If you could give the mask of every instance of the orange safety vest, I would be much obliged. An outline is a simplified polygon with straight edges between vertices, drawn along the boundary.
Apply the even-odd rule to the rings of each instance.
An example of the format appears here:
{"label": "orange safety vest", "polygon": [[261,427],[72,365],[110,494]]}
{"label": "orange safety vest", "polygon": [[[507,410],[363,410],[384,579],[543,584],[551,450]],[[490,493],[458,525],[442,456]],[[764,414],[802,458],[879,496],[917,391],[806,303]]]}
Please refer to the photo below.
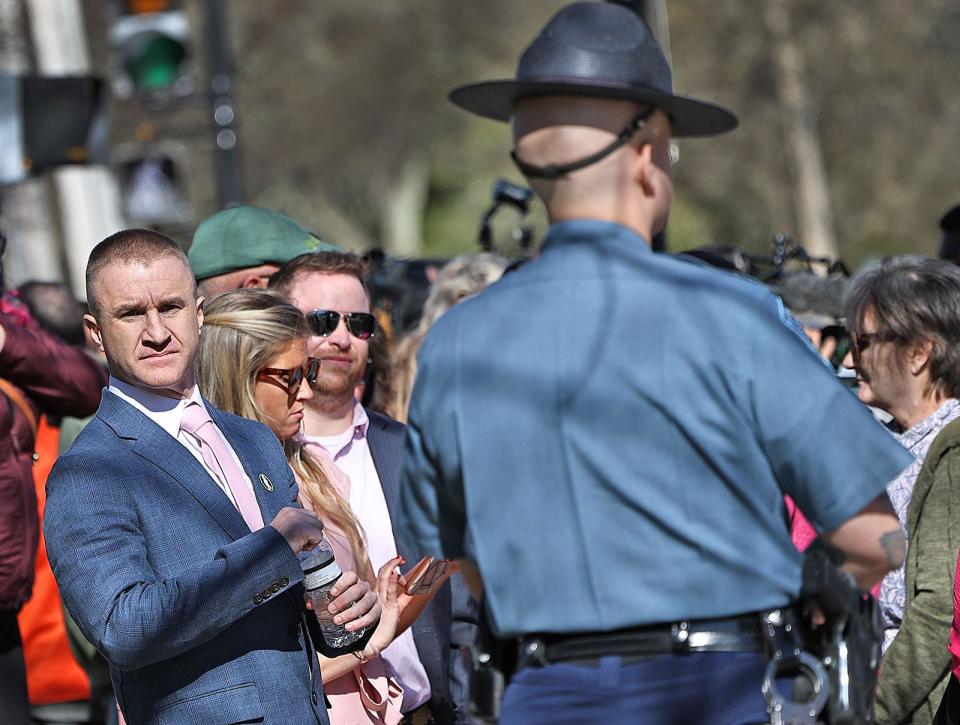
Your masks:
{"label": "orange safety vest", "polygon": [[[31,597],[22,608],[18,615],[26,668],[29,702],[34,705],[90,700],[91,695],[89,678],[77,662],[70,649],[59,591],[47,558],[42,531],[35,566],[35,580]],[[48,475],[58,454],[59,429],[50,425],[44,416],[39,423],[35,448],[37,456],[33,469],[39,514],[42,520],[45,503],[45,486]]]}

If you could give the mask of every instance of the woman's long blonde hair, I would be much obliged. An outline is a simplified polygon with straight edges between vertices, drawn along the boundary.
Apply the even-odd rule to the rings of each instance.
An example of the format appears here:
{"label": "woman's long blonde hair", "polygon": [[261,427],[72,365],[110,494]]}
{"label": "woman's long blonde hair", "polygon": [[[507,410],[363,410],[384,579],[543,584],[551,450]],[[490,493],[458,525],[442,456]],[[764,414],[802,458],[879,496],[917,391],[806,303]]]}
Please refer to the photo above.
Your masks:
{"label": "woman's long blonde hair", "polygon": [[[205,309],[196,366],[197,382],[204,396],[221,410],[266,424],[267,420],[255,397],[256,374],[284,352],[289,343],[309,335],[309,331],[303,314],[283,297],[264,290],[246,289],[228,292],[212,301]],[[332,484],[320,464],[297,439],[282,441],[288,461],[298,478],[300,490],[321,517],[341,529],[346,536],[361,576],[366,577],[368,556],[361,525],[347,503]]]}

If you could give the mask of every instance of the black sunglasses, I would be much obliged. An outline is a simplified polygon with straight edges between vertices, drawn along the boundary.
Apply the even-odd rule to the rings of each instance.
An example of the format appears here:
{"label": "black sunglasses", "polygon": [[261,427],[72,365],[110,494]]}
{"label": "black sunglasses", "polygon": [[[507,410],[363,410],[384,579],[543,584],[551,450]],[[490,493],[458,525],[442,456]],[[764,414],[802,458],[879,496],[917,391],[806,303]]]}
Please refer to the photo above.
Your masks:
{"label": "black sunglasses", "polygon": [[342,317],[350,334],[361,340],[366,340],[374,336],[375,328],[375,318],[373,314],[362,312],[353,312],[343,313],[327,310],[313,310],[306,315],[309,326],[313,333],[322,337],[327,337],[337,329]]}
{"label": "black sunglasses", "polygon": [[868,348],[875,342],[888,342],[895,341],[896,337],[890,333],[886,332],[877,332],[873,333],[858,333],[853,336],[854,351],[858,354]]}
{"label": "black sunglasses", "polygon": [[[310,357],[304,366],[286,369],[274,368],[263,368],[257,372],[257,380],[274,383],[286,389],[288,396],[295,397],[304,377],[311,386],[316,382],[320,364],[320,359]],[[272,376],[278,376],[281,380],[275,381]]]}

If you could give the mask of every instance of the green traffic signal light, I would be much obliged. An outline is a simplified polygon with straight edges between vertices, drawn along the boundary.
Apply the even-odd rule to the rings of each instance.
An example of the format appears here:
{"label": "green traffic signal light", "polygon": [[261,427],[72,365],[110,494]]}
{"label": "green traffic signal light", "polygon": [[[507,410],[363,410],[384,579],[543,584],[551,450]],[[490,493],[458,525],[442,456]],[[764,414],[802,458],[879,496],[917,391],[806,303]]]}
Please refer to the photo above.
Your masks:
{"label": "green traffic signal light", "polygon": [[126,68],[135,84],[139,89],[147,91],[161,91],[173,85],[180,75],[182,62],[187,54],[182,43],[168,36],[160,34],[153,34],[137,43],[138,48],[127,57]]}
{"label": "green traffic signal light", "polygon": [[133,89],[149,96],[163,96],[169,93],[180,94],[181,80],[188,80],[187,65],[189,61],[191,33],[189,19],[183,10],[169,10],[161,12],[133,12],[145,9],[145,4],[130,5],[131,14],[120,15],[110,28],[110,43],[116,51],[122,72],[116,75],[118,94],[126,98]]}

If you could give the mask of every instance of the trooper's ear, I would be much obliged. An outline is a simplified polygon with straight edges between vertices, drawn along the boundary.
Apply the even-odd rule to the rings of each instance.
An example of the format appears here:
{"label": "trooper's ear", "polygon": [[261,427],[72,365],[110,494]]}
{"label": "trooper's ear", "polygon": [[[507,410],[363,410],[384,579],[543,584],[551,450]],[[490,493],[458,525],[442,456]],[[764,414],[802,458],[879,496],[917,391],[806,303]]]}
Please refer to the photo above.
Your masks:
{"label": "trooper's ear", "polygon": [[634,177],[647,197],[655,195],[655,186],[653,180],[653,174],[655,165],[653,158],[653,144],[649,142],[643,142],[639,147],[633,146],[636,154],[634,164]]}

